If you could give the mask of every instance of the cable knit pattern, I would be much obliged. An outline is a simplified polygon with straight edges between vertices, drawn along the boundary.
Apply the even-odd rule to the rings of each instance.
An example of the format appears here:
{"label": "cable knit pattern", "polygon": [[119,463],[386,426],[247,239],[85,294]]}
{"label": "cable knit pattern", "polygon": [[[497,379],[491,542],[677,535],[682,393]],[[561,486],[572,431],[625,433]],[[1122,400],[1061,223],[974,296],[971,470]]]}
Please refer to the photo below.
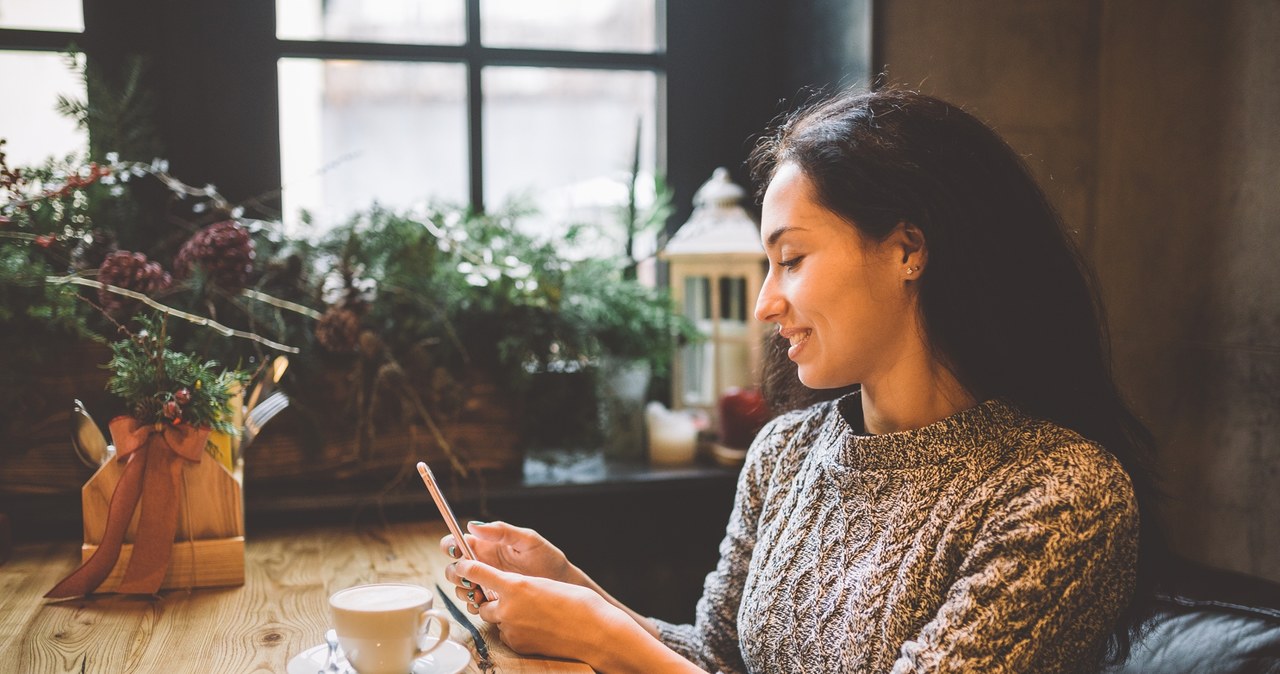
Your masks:
{"label": "cable knit pattern", "polygon": [[995,399],[918,430],[878,435],[863,435],[860,400],[857,394],[777,418],[763,430],[749,452],[717,567],[707,578],[694,625],[674,625],[656,620],[663,642],[710,672],[1077,672],[1096,671],[1110,628],[1132,592],[1137,554],[1138,511],[1129,478],[1113,455],[1069,430],[1024,415]]}

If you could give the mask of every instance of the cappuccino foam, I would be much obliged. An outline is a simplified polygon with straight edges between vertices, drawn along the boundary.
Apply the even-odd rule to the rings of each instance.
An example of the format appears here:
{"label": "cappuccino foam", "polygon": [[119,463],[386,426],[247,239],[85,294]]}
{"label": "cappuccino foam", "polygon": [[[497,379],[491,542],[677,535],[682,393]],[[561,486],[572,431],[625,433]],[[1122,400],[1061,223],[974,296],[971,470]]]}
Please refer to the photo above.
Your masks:
{"label": "cappuccino foam", "polygon": [[383,584],[357,587],[338,592],[331,599],[332,606],[337,609],[352,611],[367,611],[371,612],[400,610],[422,606],[431,600],[431,593],[419,586],[403,584]]}

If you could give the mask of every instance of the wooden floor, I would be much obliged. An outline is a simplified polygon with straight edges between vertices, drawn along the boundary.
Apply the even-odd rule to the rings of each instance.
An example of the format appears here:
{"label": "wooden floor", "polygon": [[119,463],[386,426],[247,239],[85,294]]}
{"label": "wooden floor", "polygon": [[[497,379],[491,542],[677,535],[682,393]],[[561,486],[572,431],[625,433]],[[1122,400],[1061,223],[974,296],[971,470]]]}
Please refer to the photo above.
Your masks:
{"label": "wooden floor", "polygon": [[[40,597],[80,561],[79,543],[64,541],[18,545],[11,560],[0,566],[0,674],[120,673],[211,674],[284,673],[291,657],[322,642],[328,623],[327,596],[338,589],[369,582],[408,582],[430,587],[437,582],[445,587],[442,571],[448,560],[435,544],[444,532],[443,524],[414,522],[358,529],[336,526],[251,533],[246,546],[246,582],[242,587],[164,591],[157,597],[100,596],[54,604]],[[499,672],[591,672],[584,664],[519,657],[504,646],[494,628],[483,626]],[[465,671],[478,674],[481,670],[474,661]]]}

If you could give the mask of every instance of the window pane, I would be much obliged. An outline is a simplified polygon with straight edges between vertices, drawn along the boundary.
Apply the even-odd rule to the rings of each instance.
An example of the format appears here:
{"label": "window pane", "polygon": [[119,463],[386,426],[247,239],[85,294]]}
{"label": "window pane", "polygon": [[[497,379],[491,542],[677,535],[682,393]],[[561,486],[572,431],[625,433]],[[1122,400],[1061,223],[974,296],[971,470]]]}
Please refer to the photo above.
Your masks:
{"label": "window pane", "polygon": [[357,41],[422,44],[460,44],[465,41],[464,0],[277,0],[277,35],[280,39]]}
{"label": "window pane", "polygon": [[22,105],[0,105],[0,136],[8,140],[4,148],[10,166],[28,166],[41,163],[51,156],[62,157],[72,152],[83,153],[87,150],[87,135],[70,119],[59,114],[55,109],[58,94],[81,100],[85,97],[84,85],[77,73],[70,69],[62,55],[39,52],[0,51],[0,71],[5,73],[5,86],[12,91],[21,92]]}
{"label": "window pane", "polygon": [[657,51],[655,0],[481,0],[481,26],[482,42],[487,46],[537,48],[594,51],[649,52]]}
{"label": "window pane", "polygon": [[81,0],[0,0],[0,28],[83,32],[83,12]]}
{"label": "window pane", "polygon": [[548,233],[561,231],[570,223],[597,223],[602,234],[620,230],[619,208],[626,203],[627,183],[635,152],[637,125],[640,130],[640,169],[649,189],[638,196],[652,200],[652,178],[655,168],[657,75],[647,72],[511,67],[490,67],[483,70],[484,132],[484,182],[486,206],[493,208],[515,198],[538,208],[542,217],[525,221],[529,227]]}
{"label": "window pane", "polygon": [[279,64],[282,173],[286,222],[295,223],[300,209],[308,209],[321,226],[335,224],[376,201],[391,208],[403,208],[425,200],[442,200],[464,205],[467,199],[465,84],[464,66],[453,64],[365,62],[336,60],[282,59]]}

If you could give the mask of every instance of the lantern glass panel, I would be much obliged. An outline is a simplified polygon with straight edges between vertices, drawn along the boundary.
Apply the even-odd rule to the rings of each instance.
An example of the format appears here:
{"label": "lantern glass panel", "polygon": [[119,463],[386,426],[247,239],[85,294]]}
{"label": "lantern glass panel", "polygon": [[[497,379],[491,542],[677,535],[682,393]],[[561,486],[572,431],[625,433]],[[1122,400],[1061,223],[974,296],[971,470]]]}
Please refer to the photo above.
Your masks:
{"label": "lantern glass panel", "polygon": [[706,340],[698,344],[687,345],[682,348],[683,380],[682,400],[685,405],[698,406],[711,404],[714,383],[712,366],[714,362],[715,346],[711,338],[714,331],[711,290],[711,279],[704,276],[693,276],[684,278],[684,313],[694,324]]}
{"label": "lantern glass panel", "polygon": [[740,275],[719,278],[720,322],[717,338],[718,392],[730,387],[747,387],[753,383],[750,361],[750,354],[747,306],[747,279]]}
{"label": "lantern glass panel", "polygon": [[746,279],[742,277],[724,277],[720,280],[720,316],[721,320],[741,323],[745,324],[747,319],[746,306]]}
{"label": "lantern glass panel", "polygon": [[686,317],[695,322],[706,325],[706,335],[710,332],[711,307],[710,284],[710,279],[706,277],[694,276],[685,278],[684,297],[684,312]]}

